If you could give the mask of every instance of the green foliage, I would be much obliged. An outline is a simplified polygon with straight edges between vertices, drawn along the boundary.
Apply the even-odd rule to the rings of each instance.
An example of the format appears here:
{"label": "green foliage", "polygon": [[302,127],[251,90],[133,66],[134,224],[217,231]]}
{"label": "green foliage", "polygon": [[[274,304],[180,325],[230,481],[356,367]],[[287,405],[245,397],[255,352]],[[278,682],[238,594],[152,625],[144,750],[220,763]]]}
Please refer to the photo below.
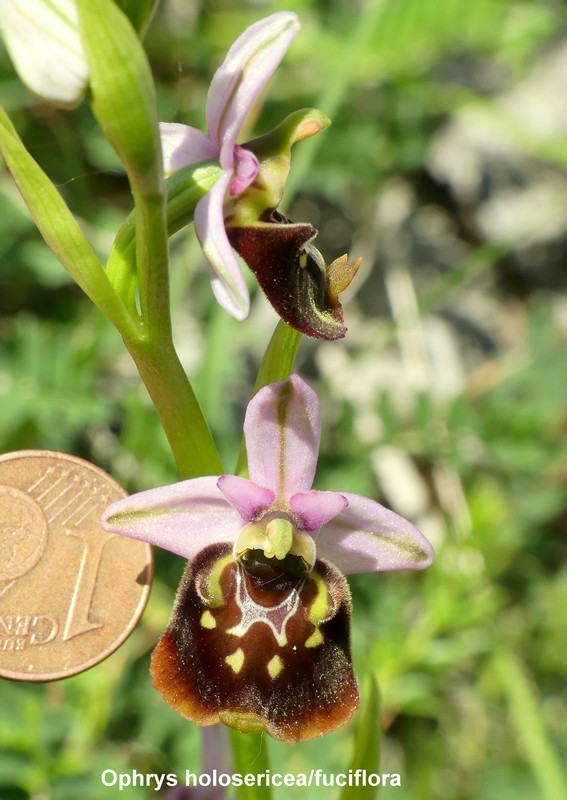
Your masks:
{"label": "green foliage", "polygon": [[[379,772],[400,773],[402,788],[381,788],[379,799],[522,800],[565,796],[563,765],[567,760],[567,648],[566,427],[565,226],[531,208],[528,232],[492,237],[479,230],[478,205],[496,194],[503,157],[483,177],[483,197],[463,202],[430,176],[430,147],[445,125],[471,109],[482,109],[485,131],[498,129],[513,148],[519,171],[508,197],[511,203],[533,174],[546,185],[560,181],[564,197],[565,132],[535,132],[516,122],[499,96],[518,87],[564,38],[565,12],[561,2],[509,0],[391,0],[262,2],[162,3],[143,41],[157,84],[160,118],[203,126],[207,82],[235,36],[259,15],[288,6],[299,13],[304,26],[250,125],[250,135],[261,134],[297,108],[314,105],[333,118],[329,131],[294,147],[289,214],[318,226],[321,251],[333,258],[354,244],[365,257],[358,293],[345,305],[346,343],[301,343],[296,364],[323,399],[324,424],[318,488],[360,492],[396,506],[435,540],[437,563],[424,574],[353,576],[353,656],[361,684],[377,675],[384,735]],[[3,451],[48,447],[78,454],[102,465],[132,492],[176,480],[176,468],[160,423],[118,336],[67,277],[38,238],[10,177],[0,174],[0,446]],[[161,552],[151,602],[140,626],[117,654],[85,674],[47,686],[0,683],[0,797],[4,800],[116,797],[116,790],[101,787],[101,771],[199,772],[200,733],[163,703],[149,682],[148,655],[166,625],[183,564]],[[246,325],[228,318],[212,300],[207,269],[190,230],[172,240],[171,292],[174,339],[227,466],[237,461],[242,417],[276,320],[258,295]],[[41,105],[16,80],[5,55],[0,51],[0,99],[36,162],[56,184],[60,195],[99,254],[108,254],[114,234],[133,209],[128,183],[85,105],[69,113]],[[378,730],[372,703],[363,693],[363,709],[346,729],[294,748],[267,741],[272,771],[307,772],[315,765],[331,775],[365,761],[360,749]],[[421,333],[442,323],[463,374],[459,387],[447,392],[437,385],[453,368],[449,357],[432,380],[412,371]],[[402,264],[417,295],[413,313],[389,312],[392,270]],[[274,789],[274,800],[337,800],[336,789]],[[137,800],[158,794],[138,787],[119,794]],[[378,468],[387,453],[402,469],[392,488],[393,460]],[[537,238],[555,225],[559,232],[547,246]],[[395,224],[384,226],[383,199]],[[269,376],[282,365],[268,364]]]}

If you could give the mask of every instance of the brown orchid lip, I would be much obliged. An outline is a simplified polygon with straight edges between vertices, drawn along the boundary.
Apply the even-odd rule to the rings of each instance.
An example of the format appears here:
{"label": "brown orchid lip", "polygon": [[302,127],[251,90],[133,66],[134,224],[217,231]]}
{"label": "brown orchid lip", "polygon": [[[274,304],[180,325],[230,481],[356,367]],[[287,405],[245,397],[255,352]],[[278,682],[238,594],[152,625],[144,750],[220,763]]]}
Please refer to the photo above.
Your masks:
{"label": "brown orchid lip", "polygon": [[[188,566],[180,587],[172,619],[152,658],[152,673],[155,685],[167,702],[186,718],[204,726],[220,722],[244,732],[263,730],[274,738],[293,743],[325,734],[347,723],[360,702],[350,657],[350,594],[345,579],[334,566],[318,560],[313,571],[303,576],[291,575],[278,559],[262,559],[263,554],[255,555],[259,562],[249,568],[231,558],[231,545],[226,543],[209,546],[201,551]],[[260,573],[269,567],[269,577]],[[277,581],[272,575],[279,570]]]}
{"label": "brown orchid lip", "polygon": [[339,287],[345,285],[348,271],[343,261],[339,258],[339,266],[333,266],[330,279],[323,257],[313,244],[318,231],[307,223],[294,223],[275,210],[269,210],[254,224],[239,225],[234,222],[226,225],[226,234],[233,249],[238,253],[254,274],[258,282],[274,309],[285,322],[298,331],[313,338],[332,340],[344,337],[346,332],[341,305],[338,299]]}

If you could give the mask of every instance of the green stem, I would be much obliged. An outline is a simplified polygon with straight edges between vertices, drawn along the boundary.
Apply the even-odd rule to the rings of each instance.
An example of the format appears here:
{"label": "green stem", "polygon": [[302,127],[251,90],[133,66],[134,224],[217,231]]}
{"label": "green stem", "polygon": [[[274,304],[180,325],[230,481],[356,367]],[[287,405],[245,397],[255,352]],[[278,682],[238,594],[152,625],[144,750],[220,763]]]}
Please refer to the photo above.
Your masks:
{"label": "green stem", "polygon": [[[172,191],[172,202],[167,208],[171,211],[168,218],[164,193],[143,194],[134,190],[135,208],[135,263],[137,268],[141,315],[146,334],[144,343],[127,344],[151,397],[168,439],[182,478],[192,478],[204,475],[217,475],[223,472],[221,461],[205,418],[173,345],[170,309],[168,260],[168,222],[173,226],[178,214],[177,194]],[[199,191],[188,192],[190,198],[191,216],[186,213],[184,219],[191,218]],[[131,281],[124,286],[133,302]]]}
{"label": "green stem", "polygon": [[254,388],[254,393],[269,383],[286,379],[292,372],[298,348],[302,338],[302,334],[288,325],[281,319],[275,329],[261,362]]}
{"label": "green stem", "polygon": [[[266,738],[265,734],[243,734],[238,731],[231,730],[230,735],[233,763],[235,772],[244,775],[265,773],[269,768],[269,763]],[[272,795],[270,787],[263,785],[243,786],[236,791],[240,800],[270,800]]]}
{"label": "green stem", "polygon": [[151,341],[171,340],[171,327],[169,285],[169,262],[168,241],[165,204],[165,194],[161,193],[142,195],[134,190],[136,227],[136,257],[138,268],[140,305],[143,324]]}
{"label": "green stem", "polygon": [[[195,208],[199,200],[210,190],[223,170],[215,162],[206,162],[187,167],[168,177],[165,182],[167,196],[166,209],[166,217],[167,233],[169,237],[192,222]],[[115,239],[107,261],[106,273],[110,282],[133,316],[137,316],[136,299],[136,290],[138,282],[136,228],[136,213],[132,212],[123,223]],[[147,285],[145,291],[146,295],[153,290]],[[143,220],[146,215],[141,211],[140,215]]]}
{"label": "green stem", "polygon": [[221,461],[207,424],[189,381],[170,338],[155,342],[143,341],[124,341],[133,358],[158,414],[174,455],[181,477],[186,479],[207,475],[218,475],[223,473]]}
{"label": "green stem", "polygon": [[[260,389],[270,383],[284,380],[292,373],[296,354],[303,335],[288,325],[281,319],[277,325],[262,359],[255,384],[253,394],[257,393]],[[240,448],[235,475],[247,475],[247,457],[244,439]]]}
{"label": "green stem", "polygon": [[167,182],[167,206],[162,192],[144,193],[133,188],[136,209],[123,224],[115,240],[107,265],[107,273],[112,285],[132,314],[140,316],[136,308],[136,287],[138,287],[141,316],[144,333],[143,340],[124,339],[150,395],[168,439],[182,478],[223,473],[222,464],[203,413],[173,345],[170,311],[168,259],[168,234],[191,221],[196,203],[213,184],[220,173],[219,167],[193,168]]}

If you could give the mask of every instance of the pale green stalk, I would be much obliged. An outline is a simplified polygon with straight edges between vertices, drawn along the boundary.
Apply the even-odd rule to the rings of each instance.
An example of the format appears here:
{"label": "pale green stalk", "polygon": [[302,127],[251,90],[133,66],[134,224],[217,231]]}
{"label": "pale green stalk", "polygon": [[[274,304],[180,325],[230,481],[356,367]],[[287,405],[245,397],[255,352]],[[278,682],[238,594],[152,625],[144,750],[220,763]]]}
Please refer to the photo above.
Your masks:
{"label": "pale green stalk", "polygon": [[[266,738],[265,734],[243,734],[234,730],[230,730],[230,737],[234,769],[238,774],[258,774],[266,772],[269,768],[269,763]],[[255,786],[242,786],[237,789],[238,800],[271,800],[272,795],[271,788],[265,785],[257,785]]]}
{"label": "pale green stalk", "polygon": [[181,477],[186,479],[206,475],[218,475],[223,473],[222,465],[205,418],[170,337],[163,336],[157,341],[124,341],[134,360],[158,414],[174,455]]}

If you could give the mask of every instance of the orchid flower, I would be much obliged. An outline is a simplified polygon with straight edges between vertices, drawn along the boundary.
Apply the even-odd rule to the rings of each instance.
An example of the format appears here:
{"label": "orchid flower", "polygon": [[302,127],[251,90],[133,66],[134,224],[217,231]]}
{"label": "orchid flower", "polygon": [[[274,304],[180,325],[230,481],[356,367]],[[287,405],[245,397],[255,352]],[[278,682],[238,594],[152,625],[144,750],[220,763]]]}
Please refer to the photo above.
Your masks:
{"label": "orchid flower", "polygon": [[206,113],[208,134],[189,126],[166,122],[160,125],[165,172],[172,172],[188,165],[213,158],[218,159],[224,171],[211,190],[199,203],[195,212],[195,230],[213,270],[212,289],[220,304],[237,319],[245,319],[249,310],[248,292],[235,255],[224,232],[223,208],[226,191],[232,197],[239,195],[253,182],[259,172],[259,164],[255,154],[235,144],[249,112],[261,91],[278,66],[301,26],[295,14],[288,12],[278,12],[250,26],[230,48],[224,62],[214,75],[207,98]]}
{"label": "orchid flower", "polygon": [[0,0],[0,29],[7,49],[22,81],[34,92],[48,102],[65,107],[76,105],[84,92],[88,79],[88,67],[79,32],[77,12],[74,0]]}
{"label": "orchid flower", "polygon": [[343,337],[345,332],[338,294],[346,288],[357,271],[360,259],[348,264],[346,255],[327,267],[321,255],[311,243],[318,232],[308,224],[295,224],[276,211],[289,169],[289,149],[293,143],[320,131],[330,123],[320,112],[306,111],[289,118],[287,136],[280,140],[281,152],[266,152],[271,141],[279,139],[278,129],[266,135],[241,146],[237,141],[248,113],[290,46],[300,27],[297,16],[290,12],[277,12],[253,24],[232,45],[223,63],[214,75],[208,94],[206,107],[207,133],[183,124],[161,122],[160,129],[165,171],[171,173],[201,161],[217,159],[224,170],[211,189],[198,203],[194,215],[195,231],[213,270],[212,287],[218,303],[237,319],[245,319],[249,311],[249,295],[241,270],[242,262],[251,268],[277,313],[292,326],[311,336],[329,339]]}
{"label": "orchid flower", "polygon": [[315,393],[297,375],[262,388],[248,404],[244,426],[250,479],[229,475],[203,477],[140,493],[111,505],[104,514],[102,528],[157,545],[189,559],[170,624],[151,658],[154,684],[166,701],[185,717],[203,726],[221,722],[242,731],[265,731],[275,738],[293,743],[330,732],[348,721],[360,702],[350,656],[350,592],[343,574],[404,569],[422,569],[430,564],[434,554],[428,541],[410,522],[370,499],[355,494],[312,490],[321,430],[319,402]]}

